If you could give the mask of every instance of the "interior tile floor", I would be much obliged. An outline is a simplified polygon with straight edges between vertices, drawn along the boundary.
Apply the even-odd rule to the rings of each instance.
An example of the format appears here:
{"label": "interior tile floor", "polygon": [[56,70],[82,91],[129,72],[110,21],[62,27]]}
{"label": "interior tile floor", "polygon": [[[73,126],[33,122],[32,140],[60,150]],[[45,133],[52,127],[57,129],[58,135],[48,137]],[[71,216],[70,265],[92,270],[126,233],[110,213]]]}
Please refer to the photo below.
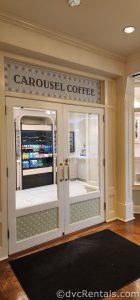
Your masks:
{"label": "interior tile floor", "polygon": [[[29,189],[21,190],[16,191],[16,209],[20,209],[37,205],[49,202],[56,201],[57,201],[57,185],[55,184],[51,185],[50,185],[39,187]],[[70,193],[70,197],[72,197],[80,195],[87,194],[88,191],[85,185],[85,182],[77,180],[73,180],[75,181],[70,181],[69,187]]]}

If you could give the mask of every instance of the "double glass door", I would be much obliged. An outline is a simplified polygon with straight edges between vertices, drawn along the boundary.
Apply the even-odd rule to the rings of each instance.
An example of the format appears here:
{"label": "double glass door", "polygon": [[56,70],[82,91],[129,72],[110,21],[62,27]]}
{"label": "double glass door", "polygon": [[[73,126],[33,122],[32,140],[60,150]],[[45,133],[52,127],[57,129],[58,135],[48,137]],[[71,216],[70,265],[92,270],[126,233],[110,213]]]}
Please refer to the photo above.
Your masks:
{"label": "double glass door", "polygon": [[16,99],[12,100],[7,98],[7,146],[8,180],[8,212],[9,234],[9,254],[17,252],[83,228],[97,224],[104,221],[104,176],[103,157],[104,152],[103,133],[103,110],[95,108],[60,104],[38,101]]}

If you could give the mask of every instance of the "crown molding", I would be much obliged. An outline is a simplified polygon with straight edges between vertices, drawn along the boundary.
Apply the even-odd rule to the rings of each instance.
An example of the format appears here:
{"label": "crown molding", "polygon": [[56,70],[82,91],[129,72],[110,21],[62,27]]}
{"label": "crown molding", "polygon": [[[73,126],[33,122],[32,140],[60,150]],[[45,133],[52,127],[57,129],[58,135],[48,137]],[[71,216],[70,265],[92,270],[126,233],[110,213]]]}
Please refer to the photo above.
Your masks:
{"label": "crown molding", "polygon": [[107,58],[110,59],[125,63],[126,61],[126,57],[124,56],[119,55],[103,49],[95,47],[80,40],[74,38],[70,36],[65,35],[59,32],[56,32],[46,29],[46,27],[36,24],[34,24],[26,20],[16,16],[12,15],[10,15],[1,11],[0,12],[0,21],[1,21],[18,26],[19,27],[33,31],[52,39],[59,41],[68,45],[76,47],[92,53],[96,55],[99,55]]}

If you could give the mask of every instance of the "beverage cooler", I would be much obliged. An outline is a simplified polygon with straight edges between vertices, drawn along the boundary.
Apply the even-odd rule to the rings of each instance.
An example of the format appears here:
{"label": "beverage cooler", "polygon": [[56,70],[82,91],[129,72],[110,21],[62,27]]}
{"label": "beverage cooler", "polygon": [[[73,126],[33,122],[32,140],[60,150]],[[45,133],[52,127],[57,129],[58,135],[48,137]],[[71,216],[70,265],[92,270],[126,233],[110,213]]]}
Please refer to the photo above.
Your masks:
{"label": "beverage cooler", "polygon": [[22,167],[22,189],[25,189],[37,187],[46,185],[53,184],[54,178],[53,174],[54,170],[53,143],[53,131],[52,126],[50,126],[50,130],[45,131],[41,130],[21,130],[21,145]]}

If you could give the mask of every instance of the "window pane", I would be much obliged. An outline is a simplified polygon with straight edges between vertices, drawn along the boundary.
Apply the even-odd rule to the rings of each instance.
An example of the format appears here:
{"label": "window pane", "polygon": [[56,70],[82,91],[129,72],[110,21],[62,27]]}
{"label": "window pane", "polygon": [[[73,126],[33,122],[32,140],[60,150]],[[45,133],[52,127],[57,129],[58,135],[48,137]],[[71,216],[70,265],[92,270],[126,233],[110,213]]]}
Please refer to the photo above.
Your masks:
{"label": "window pane", "polygon": [[140,87],[135,87],[134,94],[134,108],[140,108]]}
{"label": "window pane", "polygon": [[99,190],[99,118],[98,114],[74,113],[70,112],[69,115],[69,137],[70,145],[69,149],[70,149],[69,155],[70,167],[70,187],[69,189],[70,193],[70,197],[76,196]]}
{"label": "window pane", "polygon": [[140,184],[140,112],[136,112],[134,115],[134,184]]}
{"label": "window pane", "polygon": [[14,108],[14,113],[16,144],[16,208],[20,209],[58,200],[57,189],[57,116],[56,111],[33,110],[27,109]]}

